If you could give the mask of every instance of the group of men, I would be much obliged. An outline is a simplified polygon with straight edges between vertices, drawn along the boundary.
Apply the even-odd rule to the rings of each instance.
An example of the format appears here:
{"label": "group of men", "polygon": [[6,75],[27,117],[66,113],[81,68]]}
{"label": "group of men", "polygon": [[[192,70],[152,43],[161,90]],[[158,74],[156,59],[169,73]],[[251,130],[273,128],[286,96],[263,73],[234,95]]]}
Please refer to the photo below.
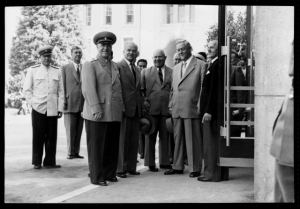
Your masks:
{"label": "group of men", "polygon": [[[134,42],[129,42],[124,45],[123,58],[119,63],[112,62],[112,47],[118,38],[113,33],[106,31],[96,34],[93,39],[98,51],[96,58],[81,64],[82,49],[75,47],[71,50],[72,61],[59,69],[50,64],[51,60],[52,46],[40,47],[37,52],[41,63],[28,68],[23,90],[28,103],[32,108],[33,146],[33,158],[32,163],[35,169],[40,169],[42,165],[47,168],[57,168],[62,167],[56,163],[57,119],[62,117],[63,112],[68,144],[68,159],[83,158],[79,155],[80,147],[80,140],[84,123],[86,132],[89,169],[89,175],[91,183],[103,186],[107,186],[107,181],[114,182],[118,181],[117,177],[125,178],[129,175],[141,175],[136,169],[138,151],[144,160],[144,165],[149,167],[149,171],[158,172],[155,161],[155,147],[157,135],[159,136],[159,168],[168,169],[164,175],[183,174],[186,158],[191,177],[196,177],[200,181],[221,181],[221,170],[217,163],[219,131],[217,127],[217,97],[219,85],[219,77],[218,40],[209,41],[207,58],[211,62],[205,62],[206,54],[192,55],[192,47],[188,41],[179,39],[176,43],[176,53],[174,57],[175,66],[171,68],[165,65],[166,56],[163,50],[159,49],[153,52],[153,66],[146,68],[148,61],[141,59],[135,64],[136,60],[139,55],[138,47]],[[167,121],[172,122],[172,135],[168,130]],[[45,157],[42,163],[43,146],[45,146]],[[201,176],[201,170],[204,161],[204,171]],[[170,163],[170,153],[173,160]]]}

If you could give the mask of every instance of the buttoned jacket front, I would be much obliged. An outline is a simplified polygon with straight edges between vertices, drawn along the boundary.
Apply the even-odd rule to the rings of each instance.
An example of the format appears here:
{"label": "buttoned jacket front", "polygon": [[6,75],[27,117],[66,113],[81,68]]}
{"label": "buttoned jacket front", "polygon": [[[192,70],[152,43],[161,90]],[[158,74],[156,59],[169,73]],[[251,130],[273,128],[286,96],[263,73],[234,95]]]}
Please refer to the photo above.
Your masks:
{"label": "buttoned jacket front", "polygon": [[64,103],[67,104],[67,108],[68,109],[64,110],[64,113],[80,112],[83,110],[84,98],[82,94],[81,86],[82,84],[82,79],[78,79],[77,71],[76,70],[74,66],[74,63],[71,62],[67,64],[60,67],[63,82],[64,94]]}
{"label": "buttoned jacket front", "polygon": [[122,113],[124,110],[122,95],[122,91],[121,87],[120,76],[118,69],[115,63],[110,61],[107,64],[102,57],[98,57],[90,61],[85,62],[82,69],[82,92],[85,100],[83,110],[83,118],[88,120],[95,121],[94,116],[95,112],[96,113],[102,112],[102,116],[99,122],[121,121]]}
{"label": "buttoned jacket front", "polygon": [[61,74],[59,68],[51,65],[47,67],[41,64],[39,64],[28,68],[25,80],[23,87],[23,91],[26,98],[27,102],[33,109],[42,114],[45,114],[47,111],[47,116],[57,116],[58,112],[62,112],[63,108],[63,99],[64,95],[63,88],[63,84]]}
{"label": "buttoned jacket front", "polygon": [[170,101],[169,106],[172,110],[172,118],[199,118],[198,112],[200,96],[201,80],[201,75],[205,70],[207,66],[206,63],[196,58],[192,55],[193,56],[189,64],[186,68],[185,73],[181,79],[181,70],[183,63],[177,64],[173,69],[173,75],[172,90],[170,96]]}
{"label": "buttoned jacket front", "polygon": [[152,66],[153,67],[143,69],[141,73],[141,77],[142,91],[146,93],[146,98],[145,98],[148,102],[150,106],[149,113],[151,115],[158,115],[161,113],[162,115],[169,116],[169,111],[168,107],[171,87],[172,87],[173,71],[172,69],[166,66],[165,69],[165,74],[162,85],[159,77],[158,72],[156,67]]}
{"label": "buttoned jacket front", "polygon": [[135,65],[134,66],[136,75],[136,79],[134,82],[134,78],[133,74],[126,61],[124,59],[117,63],[117,65],[119,68],[120,75],[122,87],[122,91],[124,104],[125,108],[125,116],[128,117],[132,117],[135,115],[136,109],[137,107],[139,118],[141,115],[142,102],[141,87],[141,74],[139,70],[137,69]]}

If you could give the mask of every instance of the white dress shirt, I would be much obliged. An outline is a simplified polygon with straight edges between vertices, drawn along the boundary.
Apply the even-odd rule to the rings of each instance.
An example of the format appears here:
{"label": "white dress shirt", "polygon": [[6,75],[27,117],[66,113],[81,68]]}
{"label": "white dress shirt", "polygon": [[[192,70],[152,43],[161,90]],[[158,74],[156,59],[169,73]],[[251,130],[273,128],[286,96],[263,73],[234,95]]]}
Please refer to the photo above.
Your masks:
{"label": "white dress shirt", "polygon": [[76,71],[77,73],[78,66],[80,71],[81,71],[81,63],[78,64],[73,61],[72,61],[74,65]]}
{"label": "white dress shirt", "polygon": [[[163,81],[165,78],[165,64],[164,66],[160,68],[161,69],[163,77]],[[157,66],[156,68],[158,73],[159,69],[158,67]]]}
{"label": "white dress shirt", "polygon": [[[195,56],[191,55],[188,60],[184,61],[181,62],[183,62],[182,73],[182,77],[183,77],[188,66],[192,58],[193,57]],[[185,65],[184,67],[184,63],[186,63]]]}
{"label": "white dress shirt", "polygon": [[59,69],[50,65],[49,67],[39,64],[28,68],[25,80],[23,87],[23,91],[26,98],[27,102],[33,109],[42,114],[45,114],[47,111],[47,116],[58,116],[58,111],[62,112],[63,108],[63,94],[64,96],[63,87],[61,73]]}

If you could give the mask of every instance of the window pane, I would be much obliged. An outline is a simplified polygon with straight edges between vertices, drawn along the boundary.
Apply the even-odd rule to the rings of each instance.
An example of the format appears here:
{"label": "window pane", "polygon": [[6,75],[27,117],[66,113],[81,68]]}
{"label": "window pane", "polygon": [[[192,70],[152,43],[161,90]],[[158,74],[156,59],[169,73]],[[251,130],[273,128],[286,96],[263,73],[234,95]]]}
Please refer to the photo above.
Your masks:
{"label": "window pane", "polygon": [[133,5],[131,4],[127,5],[126,6],[126,23],[128,24],[132,24],[134,21],[134,16]]}
{"label": "window pane", "polygon": [[106,16],[106,23],[107,25],[111,25],[112,24],[111,21],[111,16]]}
{"label": "window pane", "polygon": [[173,23],[173,5],[167,5],[166,9],[167,11],[166,10],[167,18],[167,22],[166,20],[167,24],[172,23]]}
{"label": "window pane", "polygon": [[179,5],[178,8],[178,22],[183,23],[185,22],[185,5]]}
{"label": "window pane", "polygon": [[91,5],[86,5],[86,25],[89,26],[91,25]]}

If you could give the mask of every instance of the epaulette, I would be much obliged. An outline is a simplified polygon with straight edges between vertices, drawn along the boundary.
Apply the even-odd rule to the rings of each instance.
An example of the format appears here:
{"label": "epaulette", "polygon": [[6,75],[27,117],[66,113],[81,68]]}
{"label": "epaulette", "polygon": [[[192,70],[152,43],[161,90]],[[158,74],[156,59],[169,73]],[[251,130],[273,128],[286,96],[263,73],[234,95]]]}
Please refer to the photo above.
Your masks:
{"label": "epaulette", "polygon": [[97,58],[92,58],[91,61],[92,62],[97,60]]}
{"label": "epaulette", "polygon": [[41,65],[42,64],[37,64],[30,67],[33,68],[40,67]]}
{"label": "epaulette", "polygon": [[54,68],[59,69],[59,67],[58,66],[50,65],[50,66]]}

